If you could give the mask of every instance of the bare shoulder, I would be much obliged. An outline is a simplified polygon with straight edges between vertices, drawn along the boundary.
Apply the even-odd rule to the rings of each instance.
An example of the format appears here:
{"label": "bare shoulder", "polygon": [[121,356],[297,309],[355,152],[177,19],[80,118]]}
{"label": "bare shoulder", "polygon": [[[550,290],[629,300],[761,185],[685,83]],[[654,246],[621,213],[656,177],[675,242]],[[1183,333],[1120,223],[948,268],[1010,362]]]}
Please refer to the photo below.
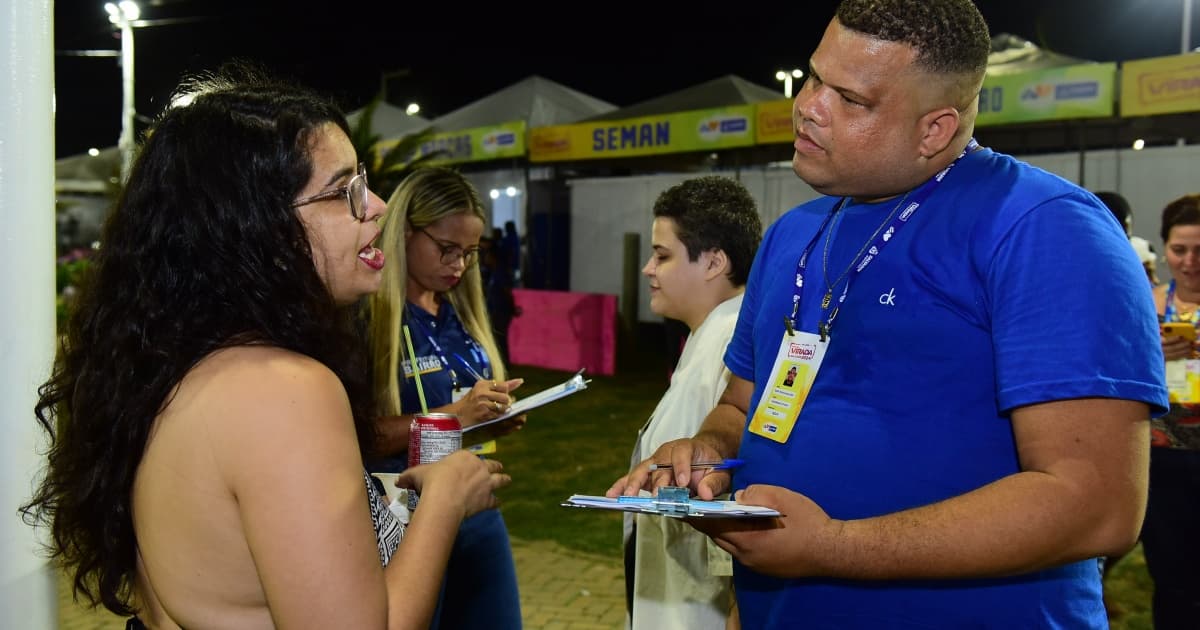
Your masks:
{"label": "bare shoulder", "polygon": [[274,414],[269,410],[285,408],[298,410],[313,405],[325,408],[348,405],[345,390],[335,374],[327,366],[308,356],[276,347],[260,346],[240,346],[217,351],[200,362],[183,378],[170,407],[199,405],[212,411],[245,412],[253,411],[268,412],[263,419],[268,421]]}
{"label": "bare shoulder", "polygon": [[263,346],[241,346],[221,350],[203,359],[183,379],[164,412],[164,420],[171,417],[188,418],[188,424],[204,426],[216,453],[229,455],[229,464],[240,455],[258,454],[251,461],[261,461],[261,455],[285,457],[307,451],[310,445],[331,441],[355,440],[352,414],[344,387],[329,368],[311,357],[279,348]]}

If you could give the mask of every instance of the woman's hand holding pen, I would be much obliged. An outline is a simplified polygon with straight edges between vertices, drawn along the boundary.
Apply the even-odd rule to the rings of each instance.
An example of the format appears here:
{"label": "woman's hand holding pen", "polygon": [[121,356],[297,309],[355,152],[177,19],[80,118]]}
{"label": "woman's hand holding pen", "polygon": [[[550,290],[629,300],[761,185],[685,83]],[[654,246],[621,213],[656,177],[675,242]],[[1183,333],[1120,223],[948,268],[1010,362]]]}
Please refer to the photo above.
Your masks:
{"label": "woman's hand holding pen", "polygon": [[464,427],[494,419],[507,412],[513,401],[510,393],[522,385],[525,380],[519,378],[506,381],[484,380],[477,380],[469,392],[451,407]]}

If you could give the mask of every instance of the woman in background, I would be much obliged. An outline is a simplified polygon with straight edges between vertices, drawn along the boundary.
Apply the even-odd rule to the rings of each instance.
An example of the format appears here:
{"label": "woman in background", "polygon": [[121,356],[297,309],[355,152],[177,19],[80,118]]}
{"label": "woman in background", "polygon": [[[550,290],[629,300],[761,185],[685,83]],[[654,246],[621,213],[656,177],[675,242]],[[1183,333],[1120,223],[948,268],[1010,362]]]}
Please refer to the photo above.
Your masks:
{"label": "woman in background", "polygon": [[363,348],[345,307],[378,288],[385,260],[373,243],[385,206],[368,189],[342,115],[331,103],[307,91],[234,68],[188,87],[194,101],[167,110],[149,132],[120,199],[105,226],[100,250],[74,310],[52,378],[41,388],[36,414],[52,439],[47,473],[31,502],[22,508],[27,520],[50,524],[52,554],[67,567],[76,593],[129,619],[131,628],[416,628],[428,626],[457,526],[465,517],[495,505],[493,491],[509,482],[496,465],[463,453],[410,471],[397,482],[422,492],[422,510],[404,529],[366,478],[360,448],[371,450],[373,405]]}
{"label": "woman in background", "polygon": [[[417,169],[404,180],[390,198],[380,246],[391,262],[384,270],[381,289],[370,301],[370,334],[374,358],[375,388],[380,400],[378,460],[371,467],[381,473],[403,470],[411,420],[425,405],[429,411],[454,413],[465,428],[505,414],[522,379],[506,380],[506,372],[493,337],[478,269],[479,245],[486,221],[482,202],[475,188],[459,173],[449,168],[429,167]],[[516,577],[507,530],[499,511],[492,508],[467,519],[459,530],[433,626],[449,630],[477,628],[521,628],[521,619]],[[416,361],[405,350],[404,326],[408,326]],[[521,417],[507,424],[506,431],[518,428],[525,418]],[[419,376],[425,400],[421,402],[415,378]]]}
{"label": "woman in background", "polygon": [[[1200,403],[1176,403],[1178,390],[1172,386],[1170,413],[1151,422],[1152,440],[1148,507],[1141,535],[1148,570],[1154,582],[1153,617],[1155,630],[1194,629],[1200,617],[1200,501]],[[1165,247],[1165,256],[1171,279],[1153,291],[1161,321],[1200,324],[1200,194],[1191,194],[1170,202],[1162,212],[1161,234]],[[1197,358],[1196,342],[1183,337],[1163,334],[1162,348],[1167,364],[1168,386],[1185,377],[1183,360]]]}

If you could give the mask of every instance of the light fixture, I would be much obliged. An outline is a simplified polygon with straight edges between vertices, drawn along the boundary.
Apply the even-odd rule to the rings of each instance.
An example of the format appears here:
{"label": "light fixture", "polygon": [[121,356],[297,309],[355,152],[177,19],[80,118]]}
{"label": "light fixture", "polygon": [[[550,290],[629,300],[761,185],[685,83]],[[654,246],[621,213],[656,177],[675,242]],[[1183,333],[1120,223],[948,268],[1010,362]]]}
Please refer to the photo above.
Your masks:
{"label": "light fixture", "polygon": [[122,75],[122,124],[118,145],[121,155],[121,181],[124,182],[127,178],[134,150],[134,122],[136,116],[134,94],[134,44],[133,30],[134,24],[140,17],[140,7],[131,0],[122,0],[116,4],[109,2],[104,4],[110,22],[120,30],[121,50],[120,54]]}
{"label": "light fixture", "polygon": [[90,148],[89,148],[87,152],[89,156],[93,157],[97,157],[100,153],[99,149],[94,147]]}
{"label": "light fixture", "polygon": [[1132,147],[1133,150],[1138,151],[1145,149],[1145,139],[1138,138],[1133,142]]}
{"label": "light fixture", "polygon": [[791,98],[793,93],[793,79],[797,79],[802,78],[804,74],[802,70],[798,69],[793,69],[789,71],[780,70],[775,73],[775,79],[784,82],[784,93],[786,97]]}
{"label": "light fixture", "polygon": [[514,186],[508,186],[505,190],[506,196],[511,197],[515,197],[518,191]]}
{"label": "light fixture", "polygon": [[489,197],[494,200],[498,199],[500,195],[500,191],[497,189],[491,189],[489,193]]}
{"label": "light fixture", "polygon": [[407,105],[405,111],[409,116],[417,114],[420,110],[420,105],[414,102]]}

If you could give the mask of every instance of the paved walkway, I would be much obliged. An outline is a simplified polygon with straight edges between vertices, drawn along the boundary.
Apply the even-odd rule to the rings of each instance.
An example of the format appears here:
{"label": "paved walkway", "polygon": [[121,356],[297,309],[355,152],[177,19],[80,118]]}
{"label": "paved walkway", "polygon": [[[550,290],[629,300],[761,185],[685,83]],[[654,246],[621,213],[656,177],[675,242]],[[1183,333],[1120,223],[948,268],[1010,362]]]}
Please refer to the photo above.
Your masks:
{"label": "paved walkway", "polygon": [[[529,630],[615,630],[623,627],[624,619],[623,570],[619,559],[573,551],[552,542],[513,539],[512,544],[520,588],[522,611],[525,628]],[[60,630],[123,630],[125,622],[103,609],[89,610],[71,602],[69,583],[60,579],[58,596],[59,600]]]}

